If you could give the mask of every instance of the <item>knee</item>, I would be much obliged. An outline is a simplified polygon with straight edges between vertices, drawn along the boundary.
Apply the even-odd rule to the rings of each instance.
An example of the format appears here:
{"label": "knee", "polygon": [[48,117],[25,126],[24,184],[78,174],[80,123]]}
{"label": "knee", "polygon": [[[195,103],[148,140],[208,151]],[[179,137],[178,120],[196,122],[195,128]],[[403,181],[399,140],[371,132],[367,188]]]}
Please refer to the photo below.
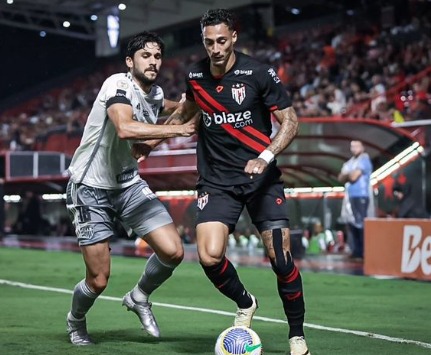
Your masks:
{"label": "knee", "polygon": [[201,251],[197,254],[199,254],[199,261],[202,266],[209,267],[219,264],[223,258],[223,254],[215,251]]}
{"label": "knee", "polygon": [[184,258],[184,252],[183,248],[178,248],[175,250],[170,251],[172,252],[167,253],[163,253],[163,255],[158,255],[158,258],[164,263],[170,265],[174,265],[176,266],[180,264]]}
{"label": "knee", "polygon": [[176,251],[176,252],[171,255],[170,259],[170,263],[176,265],[178,265],[183,261],[184,257],[184,251],[181,247],[181,249]]}
{"label": "knee", "polygon": [[273,271],[278,275],[280,276],[284,276],[288,275],[293,271],[295,267],[292,256],[291,256],[290,252],[286,252],[284,257],[278,257],[274,256],[272,259],[270,255],[270,260],[272,267]]}
{"label": "knee", "polygon": [[98,275],[96,276],[86,280],[87,283],[92,290],[97,294],[101,294],[106,288],[108,284],[109,276],[110,275]]}

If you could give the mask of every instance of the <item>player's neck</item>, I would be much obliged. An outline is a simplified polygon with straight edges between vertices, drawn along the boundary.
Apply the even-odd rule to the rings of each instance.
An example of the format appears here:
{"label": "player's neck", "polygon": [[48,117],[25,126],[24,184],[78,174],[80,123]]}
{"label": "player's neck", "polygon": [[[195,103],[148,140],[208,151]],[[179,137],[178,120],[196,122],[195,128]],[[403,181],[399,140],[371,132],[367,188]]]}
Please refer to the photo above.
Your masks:
{"label": "player's neck", "polygon": [[233,50],[228,60],[224,66],[215,66],[211,64],[210,70],[212,75],[215,77],[220,77],[222,76],[230,70],[233,66],[236,60],[236,56],[234,51]]}
{"label": "player's neck", "polygon": [[143,83],[143,82],[138,80],[135,78],[134,80],[136,84],[140,87],[145,94],[149,94],[149,93],[151,90],[153,84],[152,83],[150,84]]}
{"label": "player's neck", "polygon": [[141,80],[140,80],[134,76],[129,72],[127,75],[132,81],[137,86],[143,91],[147,94],[151,91],[153,84],[152,82],[145,82]]}

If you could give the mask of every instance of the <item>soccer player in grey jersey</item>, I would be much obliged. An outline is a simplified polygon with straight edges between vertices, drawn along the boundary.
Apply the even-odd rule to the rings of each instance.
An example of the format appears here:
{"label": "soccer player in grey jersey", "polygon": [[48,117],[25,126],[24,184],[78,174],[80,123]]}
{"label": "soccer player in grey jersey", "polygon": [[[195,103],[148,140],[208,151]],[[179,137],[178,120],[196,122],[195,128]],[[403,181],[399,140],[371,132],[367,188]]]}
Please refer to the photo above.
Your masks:
{"label": "soccer player in grey jersey", "polygon": [[154,84],[161,66],[165,43],[155,33],[145,32],[129,41],[125,61],[129,72],[112,75],[105,81],[94,103],[86,124],[81,142],[73,157],[69,168],[70,178],[67,188],[67,207],[73,222],[86,267],[86,276],[74,288],[70,310],[67,315],[67,329],[72,345],[89,345],[93,343],[86,329],[86,315],[97,298],[106,288],[110,274],[110,255],[109,240],[114,234],[115,219],[119,220],[145,239],[155,252],[148,260],[144,271],[136,286],[123,297],[123,306],[136,313],[146,332],[155,337],[160,337],[160,332],[151,309],[149,298],[152,292],[169,278],[178,264],[182,261],[184,252],[180,238],[171,217],[163,205],[138,173],[138,164],[135,158],[140,157],[142,141],[178,137],[189,137],[195,133],[194,123],[171,122],[167,125],[156,125],[159,113],[172,114],[179,104],[165,99],[162,88]]}

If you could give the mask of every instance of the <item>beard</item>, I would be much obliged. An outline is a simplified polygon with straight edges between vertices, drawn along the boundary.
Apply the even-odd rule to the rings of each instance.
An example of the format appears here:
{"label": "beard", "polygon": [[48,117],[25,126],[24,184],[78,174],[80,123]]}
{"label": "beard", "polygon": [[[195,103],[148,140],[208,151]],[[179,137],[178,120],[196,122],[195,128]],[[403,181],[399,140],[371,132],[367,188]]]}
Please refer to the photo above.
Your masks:
{"label": "beard", "polygon": [[150,78],[143,72],[136,72],[135,70],[134,74],[135,78],[145,86],[154,84],[154,83],[156,80],[156,75],[154,78]]}

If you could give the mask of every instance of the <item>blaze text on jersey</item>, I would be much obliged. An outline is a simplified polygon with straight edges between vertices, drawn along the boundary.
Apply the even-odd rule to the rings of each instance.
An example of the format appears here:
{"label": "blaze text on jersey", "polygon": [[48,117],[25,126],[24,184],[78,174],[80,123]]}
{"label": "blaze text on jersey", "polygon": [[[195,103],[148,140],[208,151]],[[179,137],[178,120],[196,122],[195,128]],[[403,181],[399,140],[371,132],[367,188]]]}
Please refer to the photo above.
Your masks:
{"label": "blaze text on jersey", "polygon": [[228,123],[231,124],[235,128],[240,128],[252,125],[253,121],[251,117],[251,111],[248,110],[243,112],[228,113],[224,112],[216,113],[212,113],[203,112],[203,120],[207,128],[213,124],[220,125]]}

